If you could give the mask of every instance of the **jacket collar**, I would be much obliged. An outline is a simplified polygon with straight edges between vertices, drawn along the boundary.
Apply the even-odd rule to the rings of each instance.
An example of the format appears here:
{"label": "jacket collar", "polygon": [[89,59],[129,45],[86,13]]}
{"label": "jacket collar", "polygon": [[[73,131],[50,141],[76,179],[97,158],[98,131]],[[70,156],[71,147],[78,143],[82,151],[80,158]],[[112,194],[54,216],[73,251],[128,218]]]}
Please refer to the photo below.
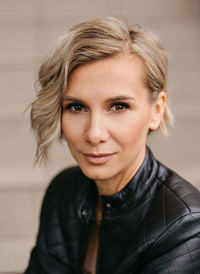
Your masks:
{"label": "jacket collar", "polygon": [[[102,195],[103,219],[109,219],[118,217],[130,207],[135,207],[142,200],[146,198],[146,196],[150,195],[152,191],[151,190],[152,184],[155,179],[157,172],[158,168],[158,164],[153,155],[150,149],[146,146],[146,152],[145,157],[140,167],[136,173],[126,186],[120,191],[110,196],[106,196]],[[87,187],[87,197],[82,205],[82,213],[84,208],[88,208],[88,201],[92,202],[93,208],[95,204],[95,196],[96,198],[95,190],[96,186],[92,180],[88,179],[83,181],[85,181],[89,187]]]}

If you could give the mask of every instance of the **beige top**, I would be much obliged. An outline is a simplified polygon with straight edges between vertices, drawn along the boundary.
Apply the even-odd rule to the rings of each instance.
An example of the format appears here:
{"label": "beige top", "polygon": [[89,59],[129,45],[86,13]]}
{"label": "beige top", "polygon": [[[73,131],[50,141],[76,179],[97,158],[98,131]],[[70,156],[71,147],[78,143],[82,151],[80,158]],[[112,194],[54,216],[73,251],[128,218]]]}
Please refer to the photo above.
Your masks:
{"label": "beige top", "polygon": [[87,251],[84,263],[83,272],[83,274],[95,274],[96,272],[96,266],[98,249],[99,231],[99,224],[102,218],[102,205],[101,200],[99,197],[98,205],[96,211],[96,220],[93,224],[91,231],[90,237],[89,239]]}
{"label": "beige top", "polygon": [[88,273],[95,274],[96,272],[96,263],[97,259],[98,243],[98,223],[97,225],[96,222],[93,225],[89,241],[88,246],[87,252],[86,255],[84,265],[84,269],[86,271],[82,273]]}

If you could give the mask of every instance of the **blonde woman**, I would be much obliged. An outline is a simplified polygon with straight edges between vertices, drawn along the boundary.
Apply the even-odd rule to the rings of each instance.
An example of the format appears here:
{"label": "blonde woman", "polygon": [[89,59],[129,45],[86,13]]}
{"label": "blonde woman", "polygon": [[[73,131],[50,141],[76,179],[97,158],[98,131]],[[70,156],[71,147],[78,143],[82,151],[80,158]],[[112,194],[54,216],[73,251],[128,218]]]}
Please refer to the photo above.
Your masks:
{"label": "blonde woman", "polygon": [[98,273],[102,274],[165,273],[200,273],[200,193],[190,184],[174,172],[156,160],[146,144],[147,138],[152,131],[159,130],[165,134],[167,130],[167,124],[172,124],[172,117],[167,102],[167,59],[162,45],[154,34],[137,26],[130,27],[118,19],[105,17],[75,25],[65,35],[60,38],[54,50],[41,66],[39,73],[40,90],[31,106],[31,121],[37,137],[36,162],[47,159],[48,148],[56,138],[64,138],[78,165],[63,171],[54,178],[46,192],[41,211],[40,225],[36,244],[32,251],[26,274]]}

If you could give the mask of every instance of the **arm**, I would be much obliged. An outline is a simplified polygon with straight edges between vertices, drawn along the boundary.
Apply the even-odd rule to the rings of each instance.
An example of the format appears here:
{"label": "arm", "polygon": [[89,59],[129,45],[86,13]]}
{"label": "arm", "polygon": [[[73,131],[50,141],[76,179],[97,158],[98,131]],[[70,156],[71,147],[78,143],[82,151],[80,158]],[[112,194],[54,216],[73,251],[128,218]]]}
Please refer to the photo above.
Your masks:
{"label": "arm", "polygon": [[73,273],[70,269],[70,265],[63,242],[62,233],[60,226],[60,222],[58,214],[59,188],[59,182],[53,181],[49,186],[46,192],[42,205],[40,217],[40,225],[36,244],[31,253],[30,257],[29,264],[24,274],[56,274],[54,273],[63,274],[69,274]]}
{"label": "arm", "polygon": [[34,247],[31,253],[29,264],[24,274],[53,274],[57,273],[62,274],[72,274],[72,272],[68,270],[67,269],[65,265],[58,261],[49,254],[43,250],[41,250],[37,247]]}

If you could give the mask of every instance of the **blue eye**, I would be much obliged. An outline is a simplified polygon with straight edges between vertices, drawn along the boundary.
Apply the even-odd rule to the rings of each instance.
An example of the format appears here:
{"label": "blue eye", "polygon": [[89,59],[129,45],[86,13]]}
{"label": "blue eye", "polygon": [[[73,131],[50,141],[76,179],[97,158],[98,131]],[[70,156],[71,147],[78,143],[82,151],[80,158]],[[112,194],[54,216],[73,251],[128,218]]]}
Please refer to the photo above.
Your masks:
{"label": "blue eye", "polygon": [[81,104],[77,103],[71,103],[69,104],[65,106],[64,105],[64,109],[74,113],[85,111],[86,111],[85,107]]}
{"label": "blue eye", "polygon": [[130,107],[127,103],[119,102],[115,102],[117,103],[113,103],[111,106],[111,110],[119,112],[120,111],[124,111],[125,109],[129,109]]}

